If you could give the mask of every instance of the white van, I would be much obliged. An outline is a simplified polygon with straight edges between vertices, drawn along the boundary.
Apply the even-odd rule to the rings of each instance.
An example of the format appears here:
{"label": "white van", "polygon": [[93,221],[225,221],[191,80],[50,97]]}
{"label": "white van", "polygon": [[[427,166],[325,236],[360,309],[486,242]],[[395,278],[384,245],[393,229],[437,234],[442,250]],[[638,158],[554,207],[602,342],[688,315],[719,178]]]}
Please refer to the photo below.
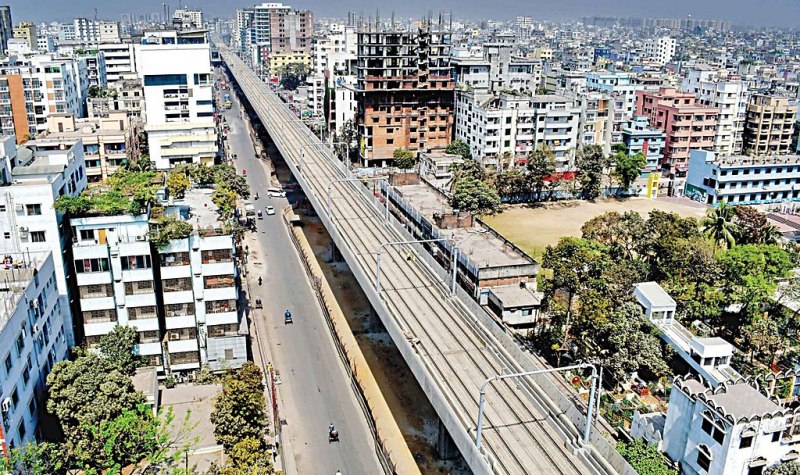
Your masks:
{"label": "white van", "polygon": [[267,189],[268,196],[273,197],[286,197],[286,193],[280,188],[276,188],[272,187]]}

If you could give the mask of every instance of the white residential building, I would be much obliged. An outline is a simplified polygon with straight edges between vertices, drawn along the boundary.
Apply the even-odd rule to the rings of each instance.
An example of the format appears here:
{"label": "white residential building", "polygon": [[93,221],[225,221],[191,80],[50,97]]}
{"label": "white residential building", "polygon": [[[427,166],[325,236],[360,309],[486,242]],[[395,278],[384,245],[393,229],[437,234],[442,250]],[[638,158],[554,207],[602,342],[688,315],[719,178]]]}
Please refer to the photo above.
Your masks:
{"label": "white residential building", "polygon": [[3,452],[36,441],[39,433],[39,410],[44,401],[47,376],[54,365],[68,357],[67,335],[72,330],[67,326],[69,309],[59,298],[59,293],[52,251],[41,252],[5,253],[0,261],[0,358],[4,363],[0,372],[0,400],[3,435],[1,444]]}
{"label": "white residential building", "polygon": [[74,268],[84,334],[86,342],[89,346],[97,344],[102,336],[107,334],[116,326],[134,326],[139,333],[136,350],[149,364],[160,368],[162,364],[161,334],[159,327],[155,281],[150,244],[147,237],[149,232],[148,215],[102,216],[70,219],[74,241],[72,248]]}
{"label": "white residential building", "polygon": [[644,40],[644,58],[648,61],[655,63],[658,65],[662,66],[670,62],[676,53],[677,43],[677,39],[666,36]]}
{"label": "white residential building", "polygon": [[470,91],[456,91],[456,129],[455,138],[468,144],[475,158],[490,166],[508,166],[498,161],[507,154],[514,161],[524,160],[529,153],[541,145],[546,145],[554,151],[559,171],[573,169],[573,151],[577,147],[581,110],[567,97],[555,95],[543,95],[527,96],[502,93],[497,96],[476,94]]}
{"label": "white residential building", "polygon": [[673,382],[663,434],[662,448],[670,458],[680,464],[682,473],[689,475],[762,474],[767,467],[783,461],[797,461],[799,452],[796,445],[800,439],[800,415],[797,409],[782,406],[774,396],[759,388],[757,383],[741,380],[721,384],[714,389],[692,377],[678,377]]}
{"label": "white residential building", "polygon": [[136,74],[136,49],[134,44],[130,43],[104,43],[97,46],[97,49],[102,52],[105,60],[106,74],[107,82],[110,83],[123,79],[129,79]]}
{"label": "white residential building", "polygon": [[714,141],[714,151],[721,156],[729,156],[741,153],[743,146],[743,134],[746,111],[749,95],[745,83],[735,78],[728,78],[727,71],[719,71],[706,67],[698,67],[687,72],[682,84],[682,90],[697,95],[698,103],[720,109]]}
{"label": "white residential building", "polygon": [[76,237],[74,253],[80,303],[87,343],[92,345],[118,325],[134,325],[139,333],[137,351],[147,359],[149,364],[168,374],[195,370],[207,365],[214,371],[240,366],[247,360],[246,345],[247,323],[239,312],[235,252],[233,237],[221,231],[216,208],[206,190],[189,190],[185,198],[164,211],[196,225],[194,231],[186,238],[172,240],[163,248],[155,249],[149,241],[150,231],[149,216],[102,216],[75,218],[70,221]]}
{"label": "white residential building", "polygon": [[74,36],[72,40],[86,44],[93,43],[120,43],[120,31],[119,22],[100,20],[93,20],[85,18],[75,18],[73,23],[74,31]]}
{"label": "white residential building", "polygon": [[[54,201],[62,195],[76,196],[87,187],[87,180],[82,140],[40,142],[35,140],[17,148],[14,144],[14,137],[0,138],[0,159],[5,163],[11,179],[0,187],[0,253],[42,252],[55,251],[52,258],[56,269],[56,275],[63,308],[68,312],[70,305],[68,281],[69,268],[64,261],[69,249],[68,237],[62,233],[63,216],[54,210]],[[70,345],[74,342],[71,319],[66,329]]]}
{"label": "white residential building", "polygon": [[144,87],[146,126],[151,160],[157,170],[166,170],[182,163],[194,163],[213,164],[217,156],[218,148],[216,129],[214,119],[213,92],[213,80],[211,72],[210,49],[203,32],[180,32],[172,30],[145,33],[145,42],[137,47],[137,70]]}
{"label": "white residential building", "polygon": [[203,14],[201,9],[180,8],[173,11],[173,24],[177,24],[183,28],[203,28]]}
{"label": "white residential building", "polygon": [[610,94],[614,101],[613,106],[613,129],[612,143],[622,143],[622,130],[632,120],[636,110],[636,91],[658,91],[658,86],[647,85],[640,83],[632,73],[591,71],[585,73],[587,90],[604,92]]}
{"label": "white residential building", "polygon": [[731,366],[731,361],[734,351],[733,345],[718,337],[700,337],[692,333],[681,324],[675,317],[676,303],[663,289],[657,282],[645,282],[634,285],[634,296],[642,307],[648,322],[657,328],[662,339],[671,346],[693,371],[715,387],[727,381],[741,378],[740,374]]}
{"label": "white residential building", "polygon": [[328,109],[330,116],[325,118],[331,130],[340,130],[344,123],[355,118],[356,106],[354,90],[356,82],[355,67],[357,60],[357,47],[356,42],[357,36],[354,28],[338,24],[329,24],[327,33],[312,42],[311,50],[312,72],[307,78],[308,90],[308,104],[315,116],[323,116],[326,109],[324,103],[326,86],[330,91]]}

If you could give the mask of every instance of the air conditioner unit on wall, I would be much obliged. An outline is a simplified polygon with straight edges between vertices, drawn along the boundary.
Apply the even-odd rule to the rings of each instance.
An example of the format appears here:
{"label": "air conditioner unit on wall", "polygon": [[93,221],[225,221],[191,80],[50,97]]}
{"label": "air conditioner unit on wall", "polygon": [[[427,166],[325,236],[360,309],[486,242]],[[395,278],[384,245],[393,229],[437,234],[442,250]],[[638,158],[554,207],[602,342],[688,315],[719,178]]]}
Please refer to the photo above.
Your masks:
{"label": "air conditioner unit on wall", "polygon": [[11,408],[11,402],[10,398],[5,398],[2,403],[2,411],[5,413],[9,412]]}

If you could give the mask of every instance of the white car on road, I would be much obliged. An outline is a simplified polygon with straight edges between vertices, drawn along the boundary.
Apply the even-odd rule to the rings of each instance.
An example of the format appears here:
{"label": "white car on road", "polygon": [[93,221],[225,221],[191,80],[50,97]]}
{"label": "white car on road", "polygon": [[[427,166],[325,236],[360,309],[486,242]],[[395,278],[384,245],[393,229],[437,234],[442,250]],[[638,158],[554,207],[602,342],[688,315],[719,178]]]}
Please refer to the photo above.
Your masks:
{"label": "white car on road", "polygon": [[275,210],[273,206],[267,206],[266,209],[266,214],[269,215],[275,215]]}

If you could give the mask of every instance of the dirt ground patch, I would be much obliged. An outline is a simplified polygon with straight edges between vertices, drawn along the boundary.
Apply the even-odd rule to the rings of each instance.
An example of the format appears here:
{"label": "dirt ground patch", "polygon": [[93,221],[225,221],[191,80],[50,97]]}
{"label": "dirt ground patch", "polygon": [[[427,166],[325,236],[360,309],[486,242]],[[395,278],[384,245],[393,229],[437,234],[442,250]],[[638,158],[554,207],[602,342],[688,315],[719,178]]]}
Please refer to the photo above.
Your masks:
{"label": "dirt ground patch", "polygon": [[494,216],[485,217],[484,221],[518,246],[534,257],[540,256],[546,246],[556,244],[561,237],[581,235],[581,226],[587,221],[604,213],[614,211],[620,212],[637,211],[646,218],[649,212],[654,209],[677,213],[682,216],[700,218],[704,216],[707,208],[703,205],[687,199],[679,198],[660,198],[656,199],[631,198],[622,200],[612,199],[599,200],[594,203],[582,201],[574,201],[551,204],[541,207],[532,207],[524,205],[506,207],[502,213]]}

